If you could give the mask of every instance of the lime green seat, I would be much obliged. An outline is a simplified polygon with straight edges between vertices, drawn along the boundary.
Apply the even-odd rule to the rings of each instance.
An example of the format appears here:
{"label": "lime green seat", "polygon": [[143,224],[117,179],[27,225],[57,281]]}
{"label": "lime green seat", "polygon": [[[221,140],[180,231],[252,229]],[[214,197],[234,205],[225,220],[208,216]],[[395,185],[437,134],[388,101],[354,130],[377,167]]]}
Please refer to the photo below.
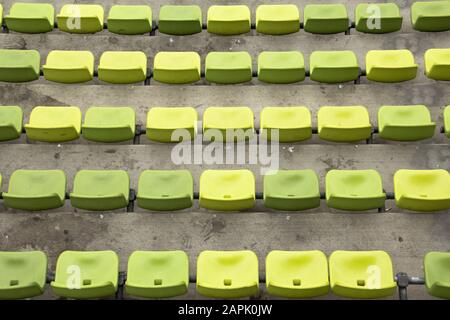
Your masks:
{"label": "lime green seat", "polygon": [[357,80],[359,75],[359,69],[357,57],[353,51],[315,51],[310,55],[310,78],[315,81],[325,83],[339,83]]}
{"label": "lime green seat", "polygon": [[38,79],[40,74],[40,55],[38,51],[34,50],[22,50],[0,49],[0,81],[9,82],[26,82]]}
{"label": "lime green seat", "polygon": [[98,70],[98,78],[102,81],[117,84],[125,84],[136,83],[145,81],[147,74],[147,57],[144,52],[136,51],[106,51],[101,55]]}
{"label": "lime green seat", "polygon": [[252,80],[252,59],[248,52],[211,52],[207,54],[205,62],[205,77],[207,81],[220,84],[235,84],[247,82]]}
{"label": "lime green seat", "polygon": [[425,2],[416,2],[412,4],[411,9],[411,19],[413,28],[419,31],[425,31],[429,32],[450,30],[450,1],[427,1]]}
{"label": "lime green seat", "polygon": [[158,52],[155,57],[154,60],[153,76],[156,81],[164,83],[175,84],[183,84],[196,82],[200,80],[201,72],[201,63],[199,54],[195,52]]}
{"label": "lime green seat", "polygon": [[434,135],[436,124],[432,122],[430,112],[426,106],[422,105],[413,105],[411,106],[382,106],[378,111],[378,123],[379,135],[384,139],[400,141],[414,141],[431,138]]}
{"label": "lime green seat", "polygon": [[81,121],[82,115],[80,109],[77,107],[67,107],[59,106],[57,107],[39,106],[34,108],[30,114],[29,123],[25,124],[26,136],[31,140],[46,142],[62,142],[74,140],[79,138],[81,130]]}
{"label": "lime green seat", "polygon": [[439,80],[450,81],[450,49],[430,49],[425,52],[424,58],[425,60],[425,73],[427,77],[435,80]]}
{"label": "lime green seat", "polygon": [[394,280],[393,268],[390,255],[383,251],[334,251],[329,258],[330,283],[333,293],[339,296],[361,299],[376,298],[381,298],[391,296],[395,293],[397,286]]}
{"label": "lime green seat", "polygon": [[398,207],[414,211],[422,211],[426,212],[433,211],[446,210],[450,209],[450,175],[448,171],[440,169],[432,170],[409,170],[401,169],[396,172],[394,176],[394,188],[396,204]]}
{"label": "lime green seat", "polygon": [[307,4],[304,9],[304,30],[307,32],[321,34],[333,34],[347,31],[349,27],[349,19],[346,7],[342,4]]}
{"label": "lime green seat", "polygon": [[10,300],[15,299],[22,299],[29,298],[43,294],[45,289],[47,269],[47,257],[45,253],[41,251],[11,252],[0,251],[0,299],[6,299]]}
{"label": "lime green seat", "polygon": [[394,32],[400,30],[402,26],[403,18],[400,13],[400,9],[396,3],[359,3],[355,9],[355,26],[357,31],[367,33],[374,33],[378,34]]}
{"label": "lime green seat", "polygon": [[389,83],[406,81],[414,79],[416,77],[418,66],[414,61],[414,57],[410,50],[370,50],[366,55],[366,69],[367,79],[372,81]]}
{"label": "lime green seat", "polygon": [[425,256],[424,260],[424,264],[425,282],[428,293],[433,296],[445,299],[450,299],[450,252],[428,252]]}
{"label": "lime green seat", "polygon": [[100,142],[117,142],[130,140],[134,138],[136,125],[136,117],[134,109],[130,107],[90,107],[86,112],[83,125],[82,126],[82,133],[84,138],[88,140]]}
{"label": "lime green seat", "polygon": [[258,259],[254,251],[244,250],[242,251],[202,251],[199,255],[197,261],[197,281],[196,286],[197,292],[204,296],[219,298],[238,298],[256,295],[259,290]]}
{"label": "lime green seat", "polygon": [[248,107],[233,107],[229,106],[227,107],[209,107],[204,111],[203,118],[203,139],[206,141],[220,141],[225,142],[249,140],[253,137],[254,131],[254,118],[252,110]]}
{"label": "lime green seat", "polygon": [[263,34],[276,35],[290,34],[291,33],[298,32],[300,28],[300,15],[298,7],[293,4],[282,4],[280,5],[259,5],[256,10],[256,31]]}
{"label": "lime green seat", "polygon": [[319,109],[318,114],[318,132],[321,139],[338,142],[348,142],[366,140],[371,136],[372,128],[370,123],[368,110],[362,106],[324,106]]}
{"label": "lime green seat", "polygon": [[14,3],[10,9],[9,15],[5,16],[5,22],[8,29],[13,31],[25,33],[44,33],[53,30],[54,24],[54,9],[51,4],[41,3]]}
{"label": "lime green seat", "polygon": [[146,170],[141,173],[139,178],[137,198],[137,203],[139,207],[150,210],[161,211],[170,211],[179,210],[192,207],[193,203],[193,186],[194,184],[192,174],[187,170]]}
{"label": "lime green seat", "polygon": [[316,173],[312,170],[276,170],[278,171],[269,172],[264,175],[264,192],[264,205],[269,208],[280,210],[295,211],[310,209],[320,206],[320,200],[319,181]]}
{"label": "lime green seat", "polygon": [[200,181],[199,203],[201,207],[208,209],[222,211],[237,211],[252,208],[255,204],[255,179],[253,173],[245,169],[240,170],[206,170],[201,174]]}
{"label": "lime green seat", "polygon": [[112,210],[127,207],[129,200],[130,181],[128,173],[123,170],[79,170],[75,176],[73,184],[73,191],[70,195],[71,203],[73,207],[88,210],[99,211]]}
{"label": "lime green seat", "polygon": [[3,7],[1,3],[0,5],[0,24],[4,23],[3,22],[2,20],[3,18]]}
{"label": "lime green seat", "polygon": [[0,141],[4,141],[16,139],[20,137],[22,132],[23,111],[20,107],[16,106],[0,106]]}
{"label": "lime green seat", "polygon": [[264,107],[261,112],[260,117],[260,134],[263,139],[272,140],[272,139],[276,140],[277,132],[278,130],[278,142],[293,142],[306,140],[311,138],[312,134],[312,129],[311,114],[308,108],[301,106],[289,106],[287,107]]}
{"label": "lime green seat", "polygon": [[323,252],[317,250],[311,251],[287,251],[273,250],[266,256],[266,285],[268,293],[272,295],[288,298],[306,298],[324,295],[329,292],[328,263],[327,258]]}
{"label": "lime green seat", "polygon": [[196,5],[163,5],[160,9],[159,14],[158,31],[165,34],[178,35],[189,35],[202,32],[202,12],[200,7]]}
{"label": "lime green seat", "polygon": [[148,298],[167,298],[182,295],[186,293],[189,285],[189,263],[187,254],[183,251],[134,251],[129,258],[128,262],[127,279],[125,285],[127,294],[134,296]]}
{"label": "lime green seat", "polygon": [[43,67],[44,76],[47,80],[60,83],[80,83],[89,81],[93,79],[94,71],[94,55],[89,51],[69,51],[53,50],[48,54],[46,63]]}
{"label": "lime green seat", "polygon": [[197,123],[198,117],[196,109],[192,107],[152,107],[147,114],[146,135],[150,140],[161,142],[178,142],[184,140],[193,140],[197,134]]}
{"label": "lime green seat", "polygon": [[207,32],[222,35],[233,35],[246,33],[250,31],[251,24],[250,9],[245,5],[213,5],[208,8],[207,17]]}
{"label": "lime green seat", "polygon": [[104,11],[102,6],[91,4],[67,4],[62,7],[60,12],[57,17],[58,28],[64,32],[81,34],[88,33],[95,33],[103,30],[104,18]]}
{"label": "lime green seat", "polygon": [[447,137],[450,138],[450,106],[446,106],[444,110],[444,116],[443,114],[444,120],[444,131]]}
{"label": "lime green seat", "polygon": [[149,33],[152,31],[152,10],[150,6],[144,5],[113,5],[108,13],[107,24],[108,30],[113,33],[128,35],[135,35]]}
{"label": "lime green seat", "polygon": [[63,297],[77,299],[90,299],[108,297],[114,295],[118,288],[119,264],[119,257],[114,251],[64,251],[59,256],[57,260],[55,276],[55,280],[50,283],[54,294]]}
{"label": "lime green seat", "polygon": [[65,204],[66,181],[66,177],[64,172],[60,170],[15,170],[11,176],[9,182],[9,188],[7,193],[3,193],[4,203],[6,207],[17,209],[32,211],[47,210],[61,207]]}
{"label": "lime green seat", "polygon": [[293,83],[305,80],[305,70],[303,54],[298,51],[274,52],[264,51],[259,54],[258,59],[258,80],[269,83],[278,83],[282,84]]}

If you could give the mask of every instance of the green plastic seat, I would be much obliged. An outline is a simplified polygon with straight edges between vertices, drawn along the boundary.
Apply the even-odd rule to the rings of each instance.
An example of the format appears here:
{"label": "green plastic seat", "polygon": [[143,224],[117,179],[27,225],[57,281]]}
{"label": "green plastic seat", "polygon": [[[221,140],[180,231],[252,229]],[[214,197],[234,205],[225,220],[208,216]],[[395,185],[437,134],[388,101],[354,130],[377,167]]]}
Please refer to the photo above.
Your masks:
{"label": "green plastic seat", "polygon": [[369,50],[366,55],[366,67],[367,79],[373,81],[390,83],[407,81],[415,78],[417,73],[418,66],[414,61],[414,57],[410,50]]}
{"label": "green plastic seat", "polygon": [[435,80],[439,80],[450,81],[450,49],[430,49],[425,52],[424,58],[425,62],[425,73],[427,77]]}
{"label": "green plastic seat", "polygon": [[247,82],[252,80],[252,59],[248,52],[211,52],[207,54],[205,62],[205,77],[207,81],[220,84],[235,84]]}
{"label": "green plastic seat", "polygon": [[304,9],[304,30],[307,32],[321,34],[333,34],[347,31],[349,27],[349,19],[346,7],[342,4],[307,4]]}
{"label": "green plastic seat", "polygon": [[75,176],[73,184],[73,191],[70,195],[71,204],[73,207],[87,210],[98,211],[112,210],[127,207],[129,201],[130,179],[128,173],[123,170],[79,170]]}
{"label": "green plastic seat", "polygon": [[113,33],[128,35],[135,35],[149,33],[152,31],[152,10],[150,6],[144,5],[112,5],[108,15],[107,22],[108,30]]}
{"label": "green plastic seat", "polygon": [[16,106],[0,106],[0,141],[4,141],[16,139],[20,137],[22,132],[23,111],[20,107]]}
{"label": "green plastic seat", "polygon": [[134,296],[148,298],[167,298],[182,295],[186,293],[189,285],[189,263],[187,254],[183,251],[134,251],[130,256],[128,262],[127,279],[125,285],[127,294]]}
{"label": "green plastic seat", "polygon": [[401,169],[396,172],[394,176],[394,184],[395,200],[398,207],[414,211],[421,211],[425,212],[445,210],[450,209],[450,175],[448,171],[440,169],[432,170],[409,170]]}
{"label": "green plastic seat", "polygon": [[378,121],[379,135],[384,139],[399,141],[414,141],[431,138],[434,135],[436,124],[432,122],[430,112],[426,106],[422,105],[413,105],[411,106],[382,106],[378,111]]}
{"label": "green plastic seat", "polygon": [[376,170],[336,170],[332,169],[326,175],[326,201],[328,206],[332,208],[351,211],[360,211],[380,208],[384,206],[386,195],[383,190],[381,176]]}
{"label": "green plastic seat", "polygon": [[141,173],[139,178],[137,198],[137,203],[139,207],[150,210],[161,211],[170,211],[179,210],[192,207],[193,203],[193,186],[194,184],[192,174],[187,170],[146,170]]}
{"label": "green plastic seat", "polygon": [[259,5],[256,10],[256,31],[263,34],[278,35],[288,34],[298,32],[300,28],[300,15],[298,7],[293,4],[282,4],[278,5]]}
{"label": "green plastic seat", "polygon": [[222,211],[236,211],[250,209],[255,205],[255,179],[253,173],[245,169],[240,170],[205,170],[200,177],[200,184],[199,201],[200,207],[213,210]]}
{"label": "green plastic seat", "polygon": [[362,106],[324,106],[319,109],[318,114],[318,132],[321,139],[338,142],[348,142],[366,140],[371,136],[372,128],[370,123],[368,110]]}
{"label": "green plastic seat", "polygon": [[334,251],[329,258],[330,285],[334,294],[345,297],[358,299],[381,298],[391,296],[395,293],[397,286],[394,278],[392,262],[389,254],[383,251]]}
{"label": "green plastic seat", "polygon": [[201,72],[200,68],[201,64],[199,54],[195,52],[158,52],[154,58],[153,79],[159,82],[173,84],[183,84],[196,82],[200,80]]}
{"label": "green plastic seat", "polygon": [[328,263],[327,258],[323,252],[317,250],[311,251],[287,251],[273,250],[266,256],[266,285],[268,293],[272,295],[288,298],[306,298],[319,296],[327,294],[329,290]]}
{"label": "green plastic seat", "polygon": [[202,12],[200,7],[196,5],[163,5],[160,9],[159,14],[158,31],[165,34],[178,35],[189,35],[202,32]]}
{"label": "green plastic seat", "polygon": [[446,106],[444,110],[444,130],[447,137],[450,138],[450,106]]}
{"label": "green plastic seat", "polygon": [[373,33],[378,34],[394,32],[400,30],[402,26],[403,18],[400,13],[400,9],[396,3],[359,3],[355,9],[355,26],[357,31],[367,33]]}
{"label": "green plastic seat", "polygon": [[354,52],[350,51],[315,51],[310,56],[310,78],[315,81],[325,83],[339,83],[357,80],[359,75],[359,71],[358,60]]}
{"label": "green plastic seat", "polygon": [[254,251],[244,250],[242,251],[202,251],[197,258],[197,281],[196,286],[197,292],[204,296],[218,298],[238,298],[256,295],[259,290],[258,259]]}
{"label": "green plastic seat", "polygon": [[246,33],[250,31],[251,24],[250,9],[245,5],[213,5],[208,8],[207,17],[207,32],[222,35],[234,35]]}
{"label": "green plastic seat", "polygon": [[43,294],[45,289],[47,269],[47,257],[45,253],[41,251],[11,252],[0,251],[0,299],[6,299],[10,300],[15,299],[22,299],[29,298]]}
{"label": "green plastic seat", "polygon": [[41,3],[14,3],[10,9],[9,15],[5,16],[5,22],[8,29],[13,31],[25,33],[44,33],[53,30],[54,24],[54,9],[51,4]]}
{"label": "green plastic seat", "polygon": [[146,135],[150,140],[161,142],[178,142],[185,139],[190,140],[194,139],[197,134],[197,125],[198,117],[196,109],[192,107],[152,107],[147,114]]}
{"label": "green plastic seat", "polygon": [[9,188],[7,193],[3,193],[4,203],[6,207],[17,209],[32,211],[46,210],[61,207],[65,204],[66,181],[66,177],[64,172],[60,170],[15,170],[11,176],[9,182]]}
{"label": "green plastic seat", "polygon": [[258,59],[258,79],[263,82],[272,83],[283,84],[299,82],[305,80],[305,70],[303,54],[298,51],[274,52],[264,51],[259,54]]}
{"label": "green plastic seat", "polygon": [[61,297],[77,299],[90,299],[108,297],[114,295],[118,288],[119,264],[119,257],[114,251],[64,251],[59,255],[56,265],[55,280],[50,283],[54,294]]}
{"label": "green plastic seat", "polygon": [[248,107],[236,107],[228,106],[226,107],[209,107],[204,111],[203,118],[203,140],[208,141],[220,141],[225,142],[250,140],[253,136],[254,132],[254,120],[253,111]]}
{"label": "green plastic seat", "polygon": [[26,82],[36,80],[39,78],[40,72],[40,55],[38,51],[34,50],[22,50],[0,49],[0,81],[9,82]]}
{"label": "green plastic seat", "polygon": [[51,81],[61,83],[80,83],[89,81],[93,79],[94,71],[94,55],[89,51],[69,51],[53,50],[48,54],[46,63],[43,67],[43,71],[45,79]]}
{"label": "green plastic seat", "polygon": [[136,83],[145,81],[147,74],[147,57],[144,52],[136,51],[106,51],[101,55],[98,70],[98,78],[102,81],[117,84],[125,84]]}
{"label": "green plastic seat", "polygon": [[265,174],[263,182],[264,190],[264,205],[269,208],[279,210],[296,211],[314,208],[320,206],[320,200],[319,181],[316,173],[312,170],[277,170]]}
{"label": "green plastic seat", "polygon": [[433,296],[445,299],[450,299],[450,252],[428,252],[424,258],[424,263],[425,283],[428,293]]}
{"label": "green plastic seat", "polygon": [[93,4],[67,4],[62,7],[60,12],[57,17],[58,28],[62,31],[70,33],[76,33],[80,34],[89,33],[95,33],[103,30],[104,18],[104,11],[102,6]]}
{"label": "green plastic seat", "polygon": [[130,107],[90,107],[86,112],[83,125],[82,126],[82,133],[84,138],[88,140],[100,142],[117,142],[130,140],[134,138],[136,125],[136,117],[134,109]]}
{"label": "green plastic seat", "polygon": [[450,1],[427,1],[425,2],[416,2],[412,4],[411,9],[411,19],[413,28],[419,31],[427,31],[429,32],[450,30]]}

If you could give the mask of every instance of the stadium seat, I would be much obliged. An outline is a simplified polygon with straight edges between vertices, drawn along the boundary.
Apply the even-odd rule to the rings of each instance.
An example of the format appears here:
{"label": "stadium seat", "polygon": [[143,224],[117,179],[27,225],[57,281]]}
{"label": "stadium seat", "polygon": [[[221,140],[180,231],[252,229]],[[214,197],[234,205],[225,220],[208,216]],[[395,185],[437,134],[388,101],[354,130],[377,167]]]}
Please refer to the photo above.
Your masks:
{"label": "stadium seat", "polygon": [[305,80],[305,70],[303,54],[298,51],[274,52],[264,51],[259,54],[258,59],[258,79],[264,82],[282,84],[293,83]]}
{"label": "stadium seat", "polygon": [[326,106],[320,108],[318,112],[318,132],[321,139],[338,142],[348,142],[366,140],[371,136],[372,128],[370,123],[368,110],[362,106]]}
{"label": "stadium seat", "polygon": [[315,81],[325,83],[339,83],[357,80],[359,75],[359,71],[358,60],[354,52],[350,51],[314,51],[310,56],[310,78]]}
{"label": "stadium seat", "polygon": [[293,4],[283,4],[279,5],[259,5],[256,10],[256,31],[263,34],[278,35],[288,34],[298,32],[300,28],[300,15],[298,7]]}
{"label": "stadium seat", "polygon": [[381,176],[376,170],[333,170],[327,171],[326,178],[326,202],[329,207],[337,209],[353,211],[360,211],[380,208],[384,206],[386,195],[383,190]]}
{"label": "stadium seat", "polygon": [[3,194],[4,202],[5,206],[11,208],[31,211],[35,211],[52,209],[61,207],[65,204],[66,181],[66,177],[64,172],[60,170],[15,170],[10,178],[8,192]]}
{"label": "stadium seat", "polygon": [[367,79],[373,81],[390,83],[407,81],[415,78],[417,73],[418,66],[414,61],[414,57],[410,50],[370,50],[366,55],[366,67]]}
{"label": "stadium seat", "polygon": [[220,84],[235,84],[247,82],[252,80],[252,59],[248,52],[211,52],[207,54],[205,64],[205,77],[207,81]]}
{"label": "stadium seat", "polygon": [[39,106],[32,109],[30,116],[29,123],[24,125],[26,132],[27,138],[31,140],[46,142],[62,142],[74,140],[79,138],[81,129],[81,121],[82,115],[80,110],[78,107],[48,106]]}
{"label": "stadium seat", "polygon": [[62,7],[60,12],[57,17],[58,28],[64,32],[81,34],[86,33],[95,33],[103,30],[104,18],[104,11],[102,5],[88,4],[67,4]]}
{"label": "stadium seat", "polygon": [[394,176],[394,188],[396,204],[398,207],[414,211],[426,211],[424,212],[444,210],[450,209],[450,175],[448,171],[440,169],[432,170],[409,170],[401,169],[396,172]]}
{"label": "stadium seat", "polygon": [[44,76],[47,80],[60,83],[80,83],[89,81],[93,79],[94,69],[94,57],[92,53],[88,51],[69,51],[53,50],[48,54],[46,63],[43,67]]}
{"label": "stadium seat", "polygon": [[75,176],[73,184],[73,191],[70,195],[71,203],[73,207],[88,210],[99,211],[112,210],[127,207],[129,200],[130,184],[130,180],[127,172],[122,170],[79,170]]}
{"label": "stadium seat", "polygon": [[54,294],[62,297],[78,299],[90,299],[107,297],[114,295],[118,288],[119,264],[119,257],[114,251],[64,251],[59,256],[57,260],[55,276],[55,280],[50,283]]}
{"label": "stadium seat", "polygon": [[226,107],[209,107],[204,111],[203,118],[203,139],[206,141],[220,141],[225,142],[249,140],[253,137],[254,131],[254,120],[253,111],[248,107],[234,107],[228,106]]}
{"label": "stadium seat", "polygon": [[446,106],[444,110],[444,130],[447,137],[450,138],[450,106]]}
{"label": "stadium seat", "polygon": [[22,50],[0,49],[0,81],[9,82],[26,82],[38,79],[40,74],[40,55],[38,51],[34,50]]}
{"label": "stadium seat", "polygon": [[255,179],[253,173],[245,169],[240,170],[205,170],[200,177],[200,184],[199,201],[200,207],[213,210],[224,211],[237,211],[252,208],[255,204]]}
{"label": "stadium seat", "polygon": [[53,30],[54,24],[54,9],[51,4],[41,3],[14,3],[10,9],[9,15],[5,16],[5,22],[8,29],[13,31],[25,33],[44,33]]}
{"label": "stadium seat", "polygon": [[152,31],[152,10],[150,6],[146,5],[113,5],[108,13],[107,24],[108,30],[113,33],[128,35],[135,35],[149,33]]}
{"label": "stadium seat", "polygon": [[147,57],[144,52],[136,51],[124,51],[120,52],[116,51],[106,51],[101,55],[98,70],[98,78],[102,81],[117,84],[125,84],[136,83],[145,81],[147,74]]}
{"label": "stadium seat", "polygon": [[21,108],[17,106],[0,106],[0,141],[4,141],[16,139],[21,136],[22,130],[23,113]]}
{"label": "stadium seat", "polygon": [[222,35],[233,35],[246,33],[250,31],[251,24],[250,9],[245,5],[213,5],[208,8],[207,17],[207,32]]}
{"label": "stadium seat", "polygon": [[433,296],[445,299],[450,299],[450,252],[428,252],[424,258],[424,264],[425,282],[428,293]]}
{"label": "stadium seat", "polygon": [[161,211],[170,211],[179,210],[192,207],[193,203],[193,186],[194,184],[192,174],[187,170],[145,170],[140,175],[138,184],[137,203],[139,207],[150,210]]}
{"label": "stadium seat", "polygon": [[260,114],[260,134],[263,139],[272,140],[272,134],[275,134],[274,140],[276,140],[276,130],[278,130],[278,142],[296,142],[312,138],[312,131],[311,114],[308,108],[301,106],[289,106],[287,107],[264,107]]}
{"label": "stadium seat", "polygon": [[167,298],[182,295],[186,293],[189,285],[189,263],[187,254],[183,251],[134,251],[130,256],[128,261],[127,278],[125,285],[127,294],[134,296],[148,298]]}
{"label": "stadium seat", "polygon": [[359,3],[355,9],[355,26],[357,31],[367,33],[375,33],[377,34],[394,32],[400,30],[402,26],[403,17],[401,16],[399,8],[396,3]]}
{"label": "stadium seat", "polygon": [[413,105],[409,106],[382,106],[378,111],[378,128],[380,137],[384,139],[399,141],[416,141],[433,137],[436,125],[431,119],[430,112],[426,106],[422,105]]}
{"label": "stadium seat", "polygon": [[425,2],[416,2],[412,4],[411,9],[411,19],[413,26],[413,28],[419,31],[443,31],[450,30],[450,1],[427,1]]}
{"label": "stadium seat", "polygon": [[201,70],[201,63],[199,54],[195,52],[158,52],[155,57],[154,60],[153,76],[155,80],[163,83],[176,84],[183,84],[196,82],[200,80]]}
{"label": "stadium seat", "polygon": [[450,81],[450,49],[430,49],[425,52],[424,58],[425,62],[425,73],[427,77],[435,80],[439,80]]}
{"label": "stadium seat", "polygon": [[45,253],[41,251],[7,252],[5,251],[0,251],[0,299],[5,299],[9,300],[16,299],[22,299],[29,298],[43,294],[45,289],[47,270],[47,257]]}
{"label": "stadium seat", "polygon": [[158,31],[165,34],[178,35],[189,35],[202,32],[202,12],[200,7],[196,5],[163,5],[160,9],[159,14]]}
{"label": "stadium seat", "polygon": [[3,22],[2,20],[3,18],[3,7],[1,3],[0,5],[0,24],[4,23]]}
{"label": "stadium seat", "polygon": [[84,122],[82,126],[82,133],[84,138],[88,140],[100,142],[117,142],[130,140],[134,138],[136,125],[136,117],[134,109],[130,107],[90,107],[85,114]]}
{"label": "stadium seat", "polygon": [[242,251],[202,251],[199,255],[197,261],[197,282],[196,286],[197,292],[204,296],[219,298],[238,298],[256,295],[259,290],[258,259],[254,251],[244,250]]}
{"label": "stadium seat", "polygon": [[321,34],[331,34],[345,32],[348,30],[350,24],[346,7],[342,4],[307,4],[304,9],[304,30],[307,32]]}
{"label": "stadium seat", "polygon": [[185,140],[185,139],[190,140],[194,139],[197,134],[197,125],[198,117],[196,109],[192,107],[153,107],[147,113],[146,136],[151,140],[161,142],[177,142]]}
{"label": "stadium seat", "polygon": [[319,296],[329,293],[328,264],[327,258],[323,252],[318,250],[310,251],[287,251],[273,250],[266,256],[266,285],[268,293],[272,295],[288,298],[307,298]]}
{"label": "stadium seat", "polygon": [[278,171],[268,172],[264,175],[263,185],[264,189],[263,193],[264,197],[264,206],[270,208],[278,210],[295,211],[304,210],[318,207],[320,204],[320,200],[319,181],[316,173],[312,170],[276,170]]}

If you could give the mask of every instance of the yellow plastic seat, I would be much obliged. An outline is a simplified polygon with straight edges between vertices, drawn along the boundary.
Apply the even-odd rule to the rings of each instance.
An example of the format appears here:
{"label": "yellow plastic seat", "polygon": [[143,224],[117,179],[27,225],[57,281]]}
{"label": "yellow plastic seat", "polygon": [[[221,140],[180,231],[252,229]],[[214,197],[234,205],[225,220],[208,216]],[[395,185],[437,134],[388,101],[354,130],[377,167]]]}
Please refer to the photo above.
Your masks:
{"label": "yellow plastic seat", "polygon": [[444,131],[447,137],[450,138],[450,106],[446,106],[444,110]]}
{"label": "yellow plastic seat", "polygon": [[62,83],[80,83],[89,81],[93,79],[94,69],[94,55],[89,51],[71,51],[53,50],[48,54],[46,63],[43,67],[44,76],[46,80]]}
{"label": "yellow plastic seat", "polygon": [[248,107],[209,107],[204,111],[203,118],[203,139],[207,141],[224,141],[228,142],[235,141],[242,141],[252,139],[254,132],[254,118],[252,110]]}
{"label": "yellow plastic seat", "polygon": [[121,52],[111,51],[106,51],[101,55],[98,70],[98,78],[103,81],[118,84],[124,84],[135,83],[145,81],[147,74],[147,57],[144,52],[136,51],[125,51]]}
{"label": "yellow plastic seat", "polygon": [[147,115],[146,136],[151,140],[162,142],[177,142],[185,140],[193,140],[197,134],[197,123],[198,117],[196,109],[192,107],[155,107],[150,109]]}
{"label": "yellow plastic seat", "polygon": [[417,73],[418,67],[414,60],[414,57],[411,51],[407,50],[369,50],[366,55],[366,69],[367,79],[373,81],[390,83],[407,81],[415,78]]}
{"label": "yellow plastic seat", "polygon": [[251,25],[250,10],[247,6],[243,5],[213,5],[208,8],[207,17],[207,32],[222,35],[233,35],[245,33],[249,32]]}
{"label": "yellow plastic seat", "polygon": [[62,7],[60,12],[57,16],[58,28],[63,31],[71,33],[95,33],[103,30],[104,18],[104,11],[102,6],[93,4],[67,4]]}
{"label": "yellow plastic seat", "polygon": [[450,49],[430,49],[425,52],[424,58],[425,60],[425,73],[427,77],[435,80],[439,80],[450,81]]}
{"label": "yellow plastic seat", "polygon": [[164,83],[175,84],[181,84],[192,83],[200,80],[201,71],[200,69],[201,63],[199,54],[195,52],[158,52],[155,57],[154,60],[153,76],[156,81]]}
{"label": "yellow plastic seat", "polygon": [[291,33],[298,32],[300,28],[300,15],[298,7],[293,4],[279,4],[275,5],[259,5],[256,10],[256,28],[257,32],[265,34],[276,35],[288,34]]}

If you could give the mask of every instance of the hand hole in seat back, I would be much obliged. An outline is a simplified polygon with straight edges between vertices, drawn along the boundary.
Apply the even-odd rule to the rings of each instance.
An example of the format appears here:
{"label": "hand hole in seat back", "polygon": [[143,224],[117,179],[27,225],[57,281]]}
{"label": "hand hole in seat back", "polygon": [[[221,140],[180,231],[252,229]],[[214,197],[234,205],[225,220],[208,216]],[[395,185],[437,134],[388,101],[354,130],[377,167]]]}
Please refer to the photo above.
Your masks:
{"label": "hand hole in seat back", "polygon": [[231,286],[232,284],[232,280],[230,279],[224,279],[224,281],[223,281],[225,286]]}

